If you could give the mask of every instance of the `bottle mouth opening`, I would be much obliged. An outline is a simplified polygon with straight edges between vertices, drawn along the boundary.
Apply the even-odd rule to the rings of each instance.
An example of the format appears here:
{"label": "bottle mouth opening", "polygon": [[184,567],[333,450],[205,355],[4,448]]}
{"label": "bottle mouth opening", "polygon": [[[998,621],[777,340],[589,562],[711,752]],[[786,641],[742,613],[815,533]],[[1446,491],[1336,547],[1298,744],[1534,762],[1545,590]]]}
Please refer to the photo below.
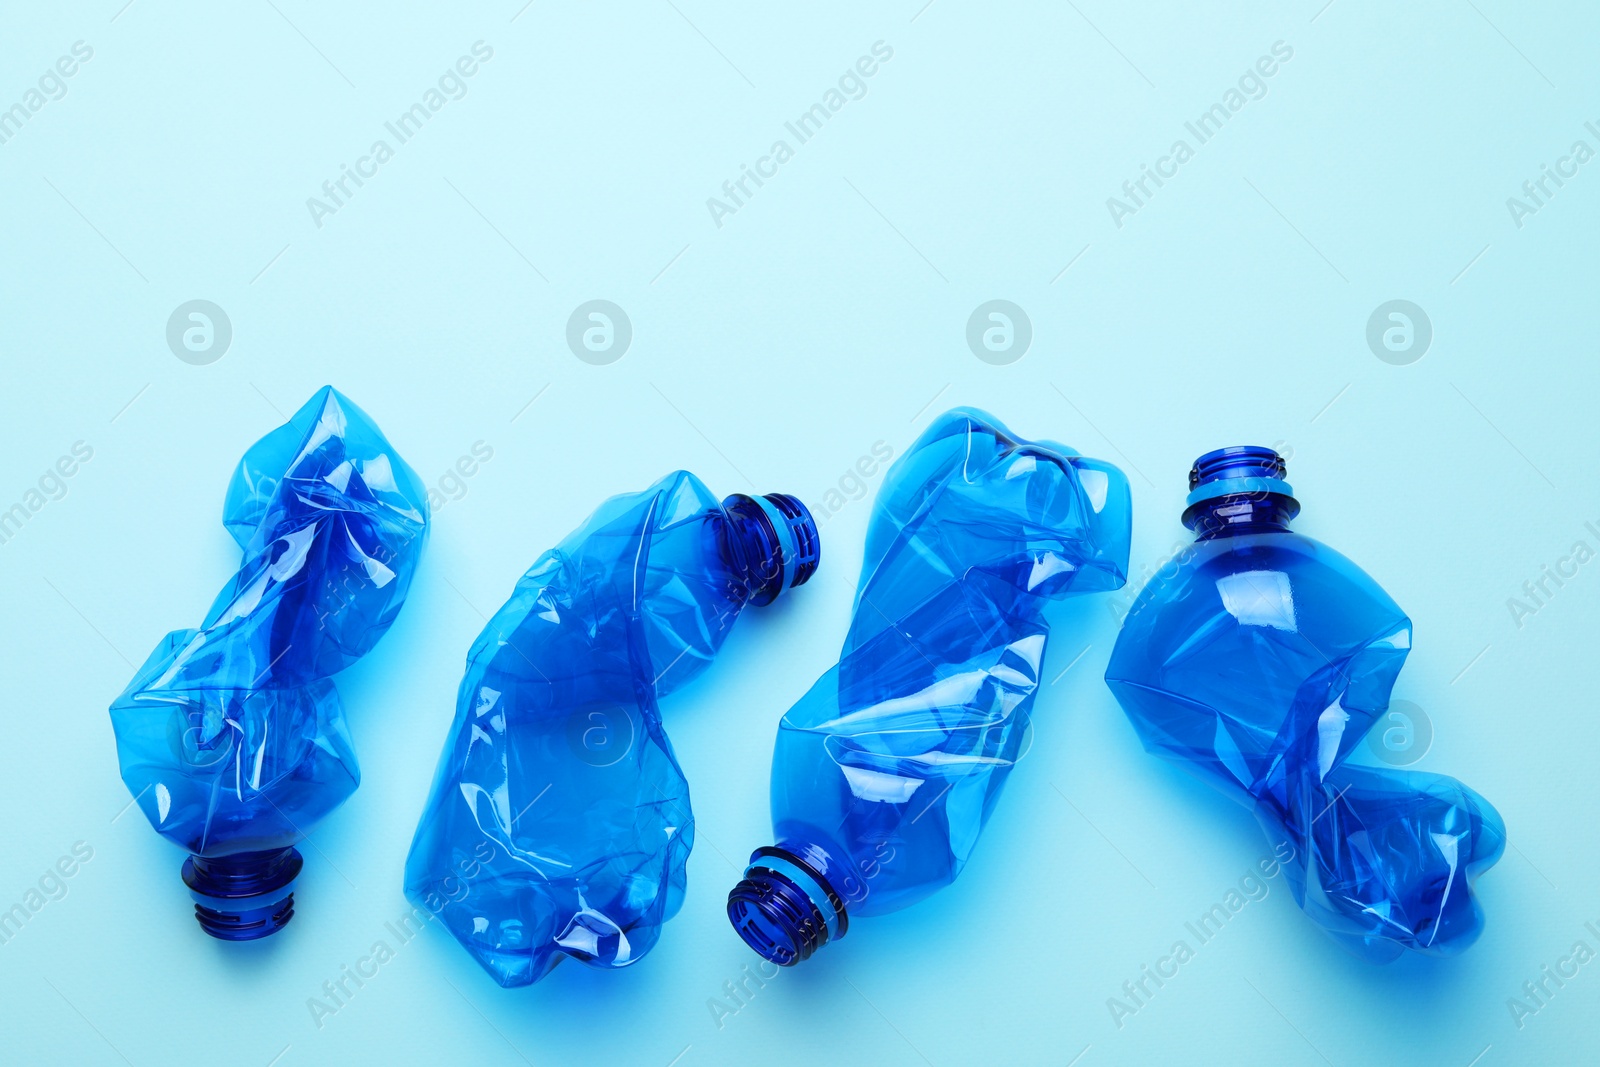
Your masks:
{"label": "bottle mouth opening", "polygon": [[191,856],[183,863],[182,876],[194,901],[196,919],[207,934],[225,941],[247,941],[267,936],[283,928],[294,915],[294,884],[303,866],[303,857],[294,847],[284,849],[242,853],[220,857]]}
{"label": "bottle mouth opening", "polygon": [[730,522],[735,551],[751,585],[753,602],[759,605],[769,604],[785,589],[803,585],[815,573],[820,559],[820,539],[814,519],[805,505],[792,495],[775,493],[759,497],[736,493],[722,501]]}
{"label": "bottle mouth opening", "polygon": [[1206,453],[1195,460],[1189,473],[1189,487],[1192,491],[1202,485],[1225,479],[1242,478],[1258,478],[1282,480],[1286,477],[1286,460],[1273,449],[1260,446],[1229,446]]}
{"label": "bottle mouth opening", "polygon": [[781,966],[792,966],[809,958],[828,939],[826,925],[821,913],[791,881],[772,872],[758,872],[738,883],[730,893],[727,906],[729,921],[746,944],[764,958]]}
{"label": "bottle mouth opening", "polygon": [[[753,855],[745,876],[728,895],[727,912],[731,925],[750,948],[769,961],[787,967],[803,962],[825,943],[843,937],[848,928],[848,918],[842,901],[813,869],[791,853],[779,848],[762,848]],[[813,894],[823,897],[820,905]]]}

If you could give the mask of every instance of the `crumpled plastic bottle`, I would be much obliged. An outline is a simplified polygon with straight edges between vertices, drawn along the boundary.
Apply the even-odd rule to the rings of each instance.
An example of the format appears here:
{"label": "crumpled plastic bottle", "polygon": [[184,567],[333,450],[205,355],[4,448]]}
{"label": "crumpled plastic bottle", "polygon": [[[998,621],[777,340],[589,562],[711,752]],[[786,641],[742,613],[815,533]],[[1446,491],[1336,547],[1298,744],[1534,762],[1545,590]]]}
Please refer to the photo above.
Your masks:
{"label": "crumpled plastic bottle", "polygon": [[1376,962],[1392,960],[1408,949],[1434,956],[1455,955],[1472,944],[1482,930],[1483,914],[1469,887],[1500,858],[1505,845],[1505,825],[1489,802],[1455,779],[1435,774],[1351,765],[1345,761],[1388,708],[1390,693],[1412,644],[1411,621],[1375,581],[1341,554],[1288,528],[1299,509],[1281,457],[1270,448],[1232,447],[1207,453],[1194,463],[1184,521],[1198,541],[1147,585],[1132,606],[1109,662],[1106,680],[1150,751],[1190,766],[1202,777],[1252,809],[1280,857],[1294,897],[1306,913],[1338,941]]}
{"label": "crumpled plastic bottle", "polygon": [[1022,441],[984,411],[957,409],[940,416],[888,473],[870,519],[862,578],[841,658],[781,719],[773,762],[771,801],[776,845],[758,849],[727,903],[730,922],[749,945],[773,964],[794,965],[846,933],[851,919],[891,912],[915,903],[953,881],[967,862],[1010,771],[1025,750],[1049,629],[1042,613],[1049,601],[1119,587],[1125,582],[1132,510],[1126,477],[1115,467],[1053,443]]}
{"label": "crumpled plastic bottle", "polygon": [[405,868],[405,891],[411,900],[435,915],[497,983],[506,987],[531,985],[569,956],[602,968],[624,967],[646,955],[682,902],[694,829],[686,782],[664,731],[657,701],[706,669],[746,604],[763,605],[810,578],[819,561],[818,533],[809,511],[791,495],[731,496],[719,504],[700,479],[680,470],[643,492],[612,497],[557,547],[539,558],[473,644],[458,695],[456,715]]}
{"label": "crumpled plastic bottle", "polygon": [[320,389],[288,422],[250,447],[228,486],[222,522],[244,551],[241,567],[219,594],[199,629],[175,630],[163,639],[110,708],[123,780],[155,830],[192,853],[181,869],[202,928],[216,938],[241,942],[273,934],[293,917],[293,888],[303,860],[294,844],[357,788],[360,772],[333,675],[370,651],[396,619],[426,544],[429,516],[425,487],[367,414],[330,386]]}

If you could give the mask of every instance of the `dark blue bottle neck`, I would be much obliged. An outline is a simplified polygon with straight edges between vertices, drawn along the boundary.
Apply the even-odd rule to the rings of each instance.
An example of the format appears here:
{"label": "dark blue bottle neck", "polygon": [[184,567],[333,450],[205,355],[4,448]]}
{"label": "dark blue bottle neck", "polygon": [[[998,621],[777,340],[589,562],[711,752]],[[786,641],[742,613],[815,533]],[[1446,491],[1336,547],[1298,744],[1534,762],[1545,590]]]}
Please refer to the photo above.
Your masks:
{"label": "dark blue bottle neck", "polygon": [[1201,541],[1236,535],[1287,531],[1300,508],[1292,487],[1285,481],[1286,461],[1274,450],[1256,446],[1234,446],[1209,452],[1197,459],[1189,474],[1190,494],[1181,520]]}
{"label": "dark blue bottle neck", "polygon": [[194,899],[196,917],[205,932],[221,940],[236,941],[254,940],[277,932],[293,918],[295,881],[303,866],[303,858],[296,848],[290,847],[207,858],[191,855],[182,866],[182,876]]}
{"label": "dark blue bottle neck", "polygon": [[812,847],[780,845],[756,849],[742,879],[729,894],[726,911],[731,923],[750,948],[779,966],[792,966],[804,961],[825,944],[842,938],[850,926],[845,901],[829,882],[823,870],[827,865],[824,854]]}
{"label": "dark blue bottle neck", "polygon": [[726,518],[724,552],[732,569],[744,579],[753,603],[763,605],[770,603],[785,589],[803,585],[814,573],[820,560],[820,540],[815,522],[809,510],[795,497],[785,494],[768,494],[762,498],[737,493],[722,502]]}

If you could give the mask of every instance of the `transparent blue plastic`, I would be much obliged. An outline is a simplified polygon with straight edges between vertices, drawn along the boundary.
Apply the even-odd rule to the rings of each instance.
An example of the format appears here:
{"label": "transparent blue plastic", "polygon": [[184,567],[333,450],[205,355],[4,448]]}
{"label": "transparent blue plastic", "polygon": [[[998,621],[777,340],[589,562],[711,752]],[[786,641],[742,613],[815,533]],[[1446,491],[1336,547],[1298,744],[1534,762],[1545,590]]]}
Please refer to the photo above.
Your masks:
{"label": "transparent blue plastic", "polygon": [[730,922],[750,946],[773,963],[792,966],[846,933],[852,919],[906,908],[953,881],[964,867],[1013,766],[1024,752],[1049,629],[1042,613],[1049,601],[1121,587],[1126,578],[1131,516],[1128,483],[1119,469],[1056,444],[1020,440],[986,412],[959,408],[940,417],[889,470],[874,506],[852,622],[838,663],[781,719],[774,756],[771,796],[776,845],[758,849],[727,903]]}
{"label": "transparent blue plastic", "polygon": [[1469,947],[1482,931],[1483,915],[1470,887],[1504,852],[1505,824],[1490,803],[1455,779],[1435,774],[1351,765],[1345,761],[1387,709],[1391,691],[1411,646],[1411,622],[1376,582],[1349,560],[1315,540],[1290,531],[1288,522],[1300,511],[1280,456],[1268,448],[1236,447],[1211,452],[1196,461],[1184,521],[1198,541],[1148,584],[1132,606],[1110,660],[1106,680],[1150,751],[1181,762],[1253,810],[1279,855],[1293,849],[1283,868],[1298,904],[1335,939],[1372,960],[1391,961],[1407,949],[1442,957]]}
{"label": "transparent blue plastic", "polygon": [[356,789],[360,773],[333,675],[370,651],[395,620],[426,544],[429,515],[424,486],[365,413],[332,387],[323,387],[285,424],[248,449],[228,486],[222,522],[243,550],[242,566],[216,598],[201,627],[168,633],[110,708],[123,779],[153,827],[192,854],[182,867],[202,929],[223,940],[250,940],[276,932],[293,916],[293,882],[303,863],[295,843]]}
{"label": "transparent blue plastic", "polygon": [[732,496],[720,504],[697,478],[680,470],[643,492],[611,498],[559,546],[540,557],[475,641],[459,691],[456,714],[405,868],[407,897],[434,914],[500,986],[531,985],[568,956],[605,969],[630,965],[651,949],[682,901],[694,827],[686,782],[663,728],[657,701],[706,669],[746,604],[767,604],[784,589],[805,583],[818,565],[819,543],[813,517],[793,496]]}

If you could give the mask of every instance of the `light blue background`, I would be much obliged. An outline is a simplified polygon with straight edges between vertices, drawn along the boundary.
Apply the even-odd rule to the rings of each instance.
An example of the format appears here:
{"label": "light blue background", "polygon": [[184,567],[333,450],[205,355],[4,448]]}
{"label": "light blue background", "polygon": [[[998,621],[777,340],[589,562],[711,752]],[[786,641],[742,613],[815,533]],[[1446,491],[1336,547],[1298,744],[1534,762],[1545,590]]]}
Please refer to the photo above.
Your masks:
{"label": "light blue background", "polygon": [[[231,1063],[1025,1064],[1191,1062],[1513,1064],[1593,1062],[1600,963],[1591,963],[1518,1029],[1506,1001],[1600,922],[1595,789],[1600,563],[1589,563],[1519,629],[1506,602],[1600,523],[1594,268],[1600,161],[1517,228],[1505,202],[1600,119],[1594,5],[1473,0],[996,5],[947,0],[793,6],[787,13],[713,0],[369,6],[334,12],[302,0],[6,6],[0,14],[0,107],[16,101],[79,39],[95,55],[0,151],[1,509],[81,439],[95,454],[0,550],[2,909],[80,840],[94,855],[0,952],[7,1061],[156,1064],[224,1058]],[[935,412],[961,402],[1125,466],[1134,487],[1136,574],[1172,551],[1190,459],[1220,444],[1283,442],[1306,510],[1297,526],[1361,561],[1413,616],[1417,644],[1395,694],[1424,708],[1437,735],[1418,768],[1456,774],[1500,806],[1514,845],[1480,884],[1488,932],[1463,958],[1369,967],[1320,935],[1277,879],[1119,1030],[1106,1004],[1266,853],[1250,816],[1144,752],[1100,679],[1116,631],[1109,598],[1061,611],[1046,668],[1053,681],[1038,701],[1035,741],[962,881],[915,909],[861,924],[717,1025],[707,1003],[754,958],[726,926],[722,902],[749,849],[766,842],[768,762],[776,718],[831,662],[844,629],[869,505],[856,500],[823,522],[823,568],[808,587],[743,621],[714,670],[664,709],[699,819],[686,905],[644,963],[618,974],[568,964],[532,990],[500,991],[437,929],[409,943],[319,1030],[306,1004],[402,915],[401,865],[444,736],[467,646],[524,568],[602,500],[683,465],[723,492],[787,490],[816,505],[880,439],[900,454]],[[328,381],[358,401],[433,484],[479,440],[495,455],[441,511],[410,602],[385,642],[340,679],[365,773],[361,790],[311,837],[295,921],[267,943],[229,947],[201,934],[177,876],[181,855],[126,808],[106,707],[164,632],[197,623],[238,558],[218,519],[225,482],[242,451]],[[1280,39],[1294,57],[1142,210],[1116,227],[1105,203]],[[481,39],[494,58],[320,230],[304,203]],[[705,203],[881,39],[894,58],[736,214],[714,226]],[[567,315],[590,298],[615,300],[632,317],[633,346],[609,367],[581,363],[564,344]],[[1033,347],[1009,367],[980,363],[963,339],[968,314],[994,297],[1027,309]],[[1420,362],[1393,367],[1366,346],[1368,314],[1395,297],[1426,308],[1436,336]],[[167,316],[196,297],[224,307],[235,337],[218,363],[188,366],[164,342]]]}

